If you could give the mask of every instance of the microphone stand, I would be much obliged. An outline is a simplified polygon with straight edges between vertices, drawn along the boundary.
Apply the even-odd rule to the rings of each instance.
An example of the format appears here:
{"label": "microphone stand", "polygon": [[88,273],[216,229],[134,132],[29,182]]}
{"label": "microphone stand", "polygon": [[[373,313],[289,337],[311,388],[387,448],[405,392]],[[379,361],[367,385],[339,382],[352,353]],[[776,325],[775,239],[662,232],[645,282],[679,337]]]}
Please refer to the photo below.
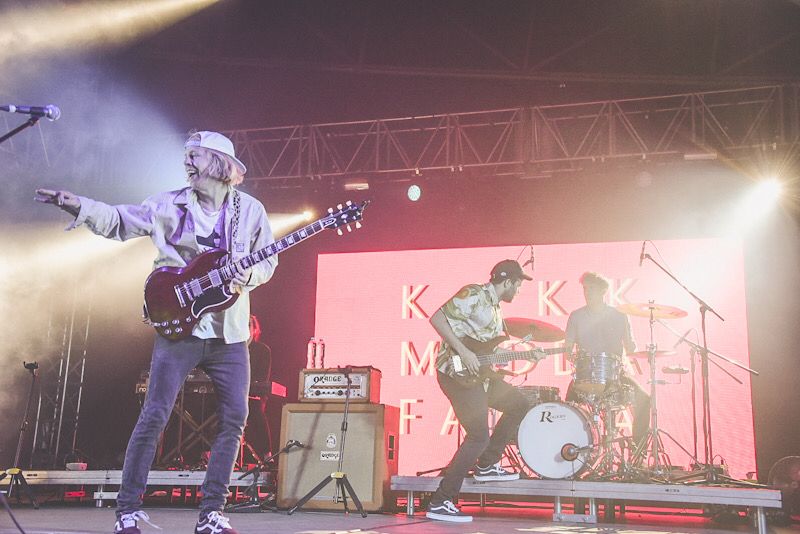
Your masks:
{"label": "microphone stand", "polygon": [[268,509],[267,504],[269,496],[262,501],[259,497],[258,491],[259,479],[262,470],[266,470],[268,464],[274,464],[276,458],[280,455],[286,453],[294,447],[298,445],[295,440],[289,440],[285,446],[277,452],[268,456],[262,461],[257,459],[256,465],[239,476],[236,480],[242,480],[249,475],[253,475],[253,480],[251,484],[245,491],[248,496],[248,500],[242,503],[233,504],[226,507],[226,511],[233,512],[256,512],[263,511]]}
{"label": "microphone stand", "polygon": [[1,143],[27,128],[33,126],[38,123],[41,117],[36,116],[32,116],[24,123],[1,137],[0,138],[0,143]]}
{"label": "microphone stand", "polygon": [[[696,474],[692,474],[690,478],[700,474],[703,478],[697,483],[731,483],[752,486],[744,481],[739,481],[721,473],[713,464],[713,451],[709,379],[709,352],[707,340],[706,316],[709,311],[722,321],[726,321],[721,315],[687,287],[670,272],[660,264],[649,254],[645,253],[642,257],[649,260],[690,295],[698,304],[701,317],[702,346],[690,342],[701,356],[701,369],[703,414],[702,421],[704,444],[704,463],[701,470]],[[757,376],[757,372],[741,364],[735,363],[730,359],[714,353],[717,356],[744,369]],[[683,481],[678,477],[675,481]]]}

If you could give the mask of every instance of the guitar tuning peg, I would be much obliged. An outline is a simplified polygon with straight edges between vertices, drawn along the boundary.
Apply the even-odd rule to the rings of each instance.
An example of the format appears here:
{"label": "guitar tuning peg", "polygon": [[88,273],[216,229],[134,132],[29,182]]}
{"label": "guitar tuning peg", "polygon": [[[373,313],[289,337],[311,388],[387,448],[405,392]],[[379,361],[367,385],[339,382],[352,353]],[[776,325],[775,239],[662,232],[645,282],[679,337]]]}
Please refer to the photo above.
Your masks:
{"label": "guitar tuning peg", "polygon": [[352,228],[350,224],[347,224],[346,227],[348,232],[352,232]]}
{"label": "guitar tuning peg", "polygon": [[359,222],[361,221],[357,221],[355,224],[356,229],[360,229],[362,226],[363,225]]}
{"label": "guitar tuning peg", "polygon": [[337,233],[339,236],[343,235],[343,232],[341,228],[339,228],[337,229]]}
{"label": "guitar tuning peg", "polygon": [[344,209],[343,208],[342,204],[338,204],[337,207],[338,210]]}
{"label": "guitar tuning peg", "polygon": [[352,206],[352,201],[348,200],[347,202],[346,200],[346,206]]}
{"label": "guitar tuning peg", "polygon": [[327,212],[330,214],[334,213],[333,212],[333,208],[328,208]]}

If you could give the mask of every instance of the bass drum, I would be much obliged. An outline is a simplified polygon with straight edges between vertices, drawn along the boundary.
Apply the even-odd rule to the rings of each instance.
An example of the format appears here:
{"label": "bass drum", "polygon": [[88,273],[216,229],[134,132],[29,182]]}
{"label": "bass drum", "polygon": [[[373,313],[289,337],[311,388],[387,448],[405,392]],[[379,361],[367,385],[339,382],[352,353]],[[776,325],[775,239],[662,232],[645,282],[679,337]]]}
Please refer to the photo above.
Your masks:
{"label": "bass drum", "polygon": [[552,479],[563,479],[576,478],[591,465],[593,458],[592,451],[580,452],[575,460],[569,461],[562,456],[562,450],[566,447],[589,447],[597,443],[597,432],[588,415],[574,404],[562,402],[548,402],[532,407],[520,424],[518,432],[518,449],[525,463],[530,469],[543,478]]}

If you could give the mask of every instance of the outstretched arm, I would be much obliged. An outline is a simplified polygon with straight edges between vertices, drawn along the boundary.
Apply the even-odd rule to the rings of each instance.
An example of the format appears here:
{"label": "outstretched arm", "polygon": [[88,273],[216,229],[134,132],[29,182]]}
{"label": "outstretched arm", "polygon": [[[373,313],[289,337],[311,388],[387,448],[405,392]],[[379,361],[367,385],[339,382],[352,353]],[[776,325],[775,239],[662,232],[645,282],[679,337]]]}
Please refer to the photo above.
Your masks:
{"label": "outstretched arm", "polygon": [[39,202],[47,204],[52,204],[67,212],[75,217],[79,214],[81,205],[80,198],[76,195],[67,191],[58,191],[46,189],[37,189],[34,199]]}

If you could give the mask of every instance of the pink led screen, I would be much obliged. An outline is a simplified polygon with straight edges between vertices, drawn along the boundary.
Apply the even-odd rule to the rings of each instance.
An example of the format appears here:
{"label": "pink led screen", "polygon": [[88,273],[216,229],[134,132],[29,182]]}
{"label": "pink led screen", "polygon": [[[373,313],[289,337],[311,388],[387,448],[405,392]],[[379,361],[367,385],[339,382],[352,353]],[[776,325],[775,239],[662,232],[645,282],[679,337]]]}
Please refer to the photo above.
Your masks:
{"label": "pink led screen", "polygon": [[[401,408],[400,474],[408,475],[446,465],[457,445],[457,426],[448,402],[437,386],[432,363],[440,340],[427,320],[440,306],[466,283],[486,283],[491,267],[501,259],[518,257],[524,245],[498,247],[331,254],[319,255],[318,266],[315,337],[325,339],[326,367],[371,365],[382,371],[381,402]],[[688,316],[654,325],[654,340],[660,350],[671,349],[679,336],[691,328],[700,329],[700,315],[696,301],[649,260],[639,267],[640,242],[601,243],[535,246],[534,281],[524,283],[514,303],[502,304],[504,316],[537,319],[565,328],[569,312],[585,304],[579,278],[584,271],[597,271],[611,280],[610,304],[651,301],[687,310]],[[740,241],[719,239],[657,241],[648,245],[648,252],[725,318],[724,322],[709,314],[707,319],[708,345],[712,350],[747,365],[749,361],[742,251]],[[712,357],[741,384],[714,365],[710,365],[710,384],[712,443],[716,464],[723,458],[732,476],[741,477],[755,470],[755,458],[750,378],[747,372]],[[657,359],[659,425],[687,450],[693,453],[691,375],[664,374],[664,367],[692,367],[688,346],[680,345],[675,355]],[[542,360],[531,372],[508,378],[512,384],[560,387],[562,401],[573,371],[561,355]],[[630,317],[638,350],[645,350],[651,338],[648,318]],[[687,467],[691,459],[669,439],[664,440],[671,464]],[[700,369],[697,365],[697,399],[698,451],[702,462],[703,452],[700,387]],[[649,391],[647,359],[636,359],[641,370],[634,378]],[[629,431],[630,414],[622,411],[617,422]],[[509,370],[525,371],[525,363],[515,363]],[[530,258],[527,249],[520,258],[521,263]],[[545,348],[556,344],[539,343]],[[698,341],[693,332],[688,338]]]}

